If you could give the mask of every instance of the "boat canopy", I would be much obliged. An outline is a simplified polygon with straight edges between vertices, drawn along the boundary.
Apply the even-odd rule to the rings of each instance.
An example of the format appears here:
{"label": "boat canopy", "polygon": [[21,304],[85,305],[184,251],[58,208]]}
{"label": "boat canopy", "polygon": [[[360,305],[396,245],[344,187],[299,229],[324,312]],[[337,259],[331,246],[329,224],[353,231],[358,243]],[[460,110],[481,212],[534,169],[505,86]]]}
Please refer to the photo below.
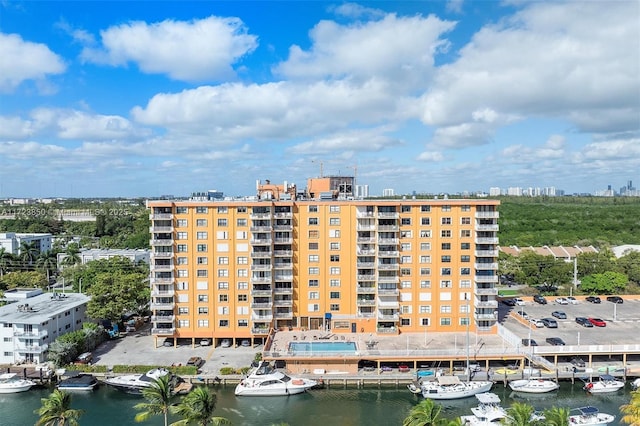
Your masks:
{"label": "boat canopy", "polygon": [[615,377],[611,376],[613,375],[604,374],[600,376],[600,379],[604,381],[615,381]]}
{"label": "boat canopy", "polygon": [[494,393],[488,392],[484,392],[486,393],[480,393],[475,395],[479,402],[483,404],[496,404],[500,403],[500,399],[498,395]]}
{"label": "boat canopy", "polygon": [[13,378],[17,376],[17,373],[2,373],[4,374],[0,374],[0,380],[8,380]]}
{"label": "boat canopy", "polygon": [[441,376],[437,378],[438,384],[443,385],[454,385],[459,384],[461,383],[458,377],[456,376]]}
{"label": "boat canopy", "polygon": [[583,415],[596,415],[600,412],[599,411],[596,407],[590,406],[584,406],[586,407],[581,407],[574,410],[576,410],[581,411],[579,412]]}

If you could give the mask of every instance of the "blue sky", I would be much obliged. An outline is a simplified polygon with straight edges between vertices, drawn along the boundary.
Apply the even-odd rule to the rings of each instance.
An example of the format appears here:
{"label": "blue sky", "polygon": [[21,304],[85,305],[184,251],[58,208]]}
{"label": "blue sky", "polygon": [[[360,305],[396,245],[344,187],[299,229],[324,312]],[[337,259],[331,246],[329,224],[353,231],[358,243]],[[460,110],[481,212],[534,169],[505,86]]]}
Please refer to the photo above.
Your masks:
{"label": "blue sky", "polygon": [[631,179],[640,188],[640,1],[456,1],[366,2],[276,1],[183,2],[11,1],[0,2],[0,197],[154,196],[217,189],[228,195],[253,195],[256,179],[294,182],[303,189],[307,178],[320,175],[357,175],[357,184],[368,184],[372,195],[392,187],[397,193],[487,191],[491,187],[555,187],[572,192],[591,192],[611,186],[617,189]]}

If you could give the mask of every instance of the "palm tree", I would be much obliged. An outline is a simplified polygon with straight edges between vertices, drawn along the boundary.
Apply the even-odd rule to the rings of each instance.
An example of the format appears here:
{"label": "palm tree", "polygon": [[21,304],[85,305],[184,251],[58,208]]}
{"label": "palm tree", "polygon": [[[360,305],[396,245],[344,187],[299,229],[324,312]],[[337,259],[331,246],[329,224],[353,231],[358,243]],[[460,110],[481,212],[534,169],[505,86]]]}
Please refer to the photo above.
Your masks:
{"label": "palm tree", "polygon": [[48,281],[53,273],[57,270],[57,254],[53,251],[48,251],[40,254],[36,261],[36,265],[44,271],[46,272],[47,280]]}
{"label": "palm tree", "polygon": [[539,424],[539,420],[533,420],[534,409],[531,405],[524,403],[518,402],[514,402],[507,410],[507,417],[500,422],[505,425],[512,426],[533,426]]}
{"label": "palm tree", "polygon": [[6,251],[5,247],[0,247],[0,278],[5,274],[3,273],[8,272],[12,264],[13,260],[14,257],[12,253]]}
{"label": "palm tree", "polygon": [[621,420],[624,423],[634,426],[640,425],[640,389],[635,391],[631,392],[631,399],[629,404],[625,404],[620,407],[621,411],[624,415]]}
{"label": "palm tree", "polygon": [[441,424],[443,419],[439,419],[439,416],[442,409],[441,405],[436,403],[430,399],[425,399],[412,408],[408,416],[403,420],[403,426],[435,426]]}
{"label": "palm tree", "polygon": [[71,409],[71,398],[70,394],[56,389],[46,398],[41,398],[42,406],[34,412],[39,415],[39,419],[36,423],[36,426],[79,426],[78,419],[84,412],[81,410]]}
{"label": "palm tree", "polygon": [[545,425],[550,426],[569,426],[569,409],[565,407],[553,407],[549,409],[545,409],[543,413],[545,418]]}
{"label": "palm tree", "polygon": [[184,426],[194,424],[201,426],[205,426],[210,424],[215,425],[221,425],[232,424],[229,420],[223,417],[217,417],[213,415],[217,400],[216,395],[204,387],[198,387],[193,390],[178,404],[172,408],[172,412],[182,417],[182,420],[172,423],[172,426]]}
{"label": "palm tree", "polygon": [[68,245],[68,246],[65,252],[66,256],[62,260],[62,264],[65,266],[72,266],[77,264],[81,262],[80,254],[79,256],[80,251],[77,244],[72,243]]}
{"label": "palm tree", "polygon": [[21,260],[28,263],[28,265],[32,265],[35,260],[38,256],[40,252],[34,241],[30,242],[25,241],[21,241],[19,251],[19,256]]}
{"label": "palm tree", "polygon": [[143,422],[148,420],[151,416],[160,415],[164,415],[164,425],[168,426],[168,415],[172,397],[172,388],[170,375],[165,375],[153,380],[150,386],[143,389],[141,394],[148,401],[134,405],[134,409],[142,412],[135,415],[135,422]]}

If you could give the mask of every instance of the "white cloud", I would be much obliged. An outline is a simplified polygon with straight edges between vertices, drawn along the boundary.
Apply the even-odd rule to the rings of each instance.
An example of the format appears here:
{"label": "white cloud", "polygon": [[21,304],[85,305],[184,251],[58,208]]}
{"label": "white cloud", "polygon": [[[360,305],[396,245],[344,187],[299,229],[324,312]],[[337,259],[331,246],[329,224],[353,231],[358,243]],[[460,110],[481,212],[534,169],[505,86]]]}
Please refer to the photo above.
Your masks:
{"label": "white cloud", "polygon": [[461,13],[463,8],[464,0],[448,0],[446,3],[446,10],[451,13]]}
{"label": "white cloud", "polygon": [[66,65],[61,57],[50,50],[46,45],[39,43],[35,43],[23,40],[21,36],[16,34],[6,34],[0,33],[0,78],[0,92],[12,92],[22,83],[29,80],[41,81],[50,75],[65,73]]}
{"label": "white cloud", "polygon": [[138,21],[111,27],[101,32],[102,49],[86,47],[81,56],[85,61],[115,66],[125,66],[130,62],[136,63],[142,72],[165,74],[176,80],[193,81],[212,81],[234,77],[233,64],[245,55],[253,52],[257,45],[257,37],[249,34],[247,28],[239,18],[221,18],[212,16],[201,20],[183,21],[166,20],[158,23],[150,24]]}
{"label": "white cloud", "polygon": [[384,129],[376,129],[360,130],[361,129],[319,137],[313,140],[300,143],[290,147],[287,151],[293,154],[318,154],[341,153],[350,157],[356,152],[373,152],[380,151],[386,148],[401,145],[400,141],[394,138],[384,135]]}
{"label": "white cloud", "polygon": [[365,18],[378,18],[382,17],[386,14],[379,9],[369,8],[356,3],[343,3],[336,6],[335,5],[330,7],[329,10],[334,12],[336,15],[354,19]]}
{"label": "white cloud", "polygon": [[444,156],[442,152],[440,151],[427,151],[420,153],[417,158],[417,160],[421,161],[432,162],[440,162],[444,160]]}

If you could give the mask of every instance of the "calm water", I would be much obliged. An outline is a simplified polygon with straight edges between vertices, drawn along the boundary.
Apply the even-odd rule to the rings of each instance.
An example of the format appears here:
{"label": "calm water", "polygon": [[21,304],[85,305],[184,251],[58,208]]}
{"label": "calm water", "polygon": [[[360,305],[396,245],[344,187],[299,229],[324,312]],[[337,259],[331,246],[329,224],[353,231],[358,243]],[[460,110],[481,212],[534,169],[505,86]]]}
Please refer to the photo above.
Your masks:
{"label": "calm water", "polygon": [[349,353],[354,354],[356,351],[356,346],[355,342],[298,342],[289,342],[289,350],[295,353],[305,352],[342,353]]}
{"label": "calm water", "polygon": [[[420,400],[405,389],[385,389],[369,388],[364,390],[335,388],[313,391],[309,393],[287,397],[256,398],[248,397],[236,398],[233,393],[233,387],[217,389],[218,399],[216,414],[229,418],[235,425],[270,425],[274,423],[285,422],[292,426],[318,426],[339,425],[348,426],[381,425],[398,426],[413,406]],[[127,395],[103,386],[90,394],[73,394],[72,407],[86,410],[80,421],[81,425],[101,426],[114,425],[162,425],[162,420],[159,416],[146,423],[134,423],[135,410],[131,408],[143,398]],[[578,384],[563,383],[559,392],[546,395],[512,398],[510,390],[497,385],[493,389],[501,398],[505,407],[515,400],[526,401],[540,409],[555,405],[573,408],[586,405],[594,405],[604,412],[616,415],[618,421],[620,417],[619,406],[628,402],[630,398],[630,389],[606,396],[587,396]],[[45,389],[37,389],[25,393],[9,395],[0,395],[0,426],[22,426],[33,425],[38,417],[32,412],[40,406],[40,398],[47,396],[49,391]],[[449,418],[470,413],[469,409],[475,405],[475,398],[444,402],[443,414]]]}

